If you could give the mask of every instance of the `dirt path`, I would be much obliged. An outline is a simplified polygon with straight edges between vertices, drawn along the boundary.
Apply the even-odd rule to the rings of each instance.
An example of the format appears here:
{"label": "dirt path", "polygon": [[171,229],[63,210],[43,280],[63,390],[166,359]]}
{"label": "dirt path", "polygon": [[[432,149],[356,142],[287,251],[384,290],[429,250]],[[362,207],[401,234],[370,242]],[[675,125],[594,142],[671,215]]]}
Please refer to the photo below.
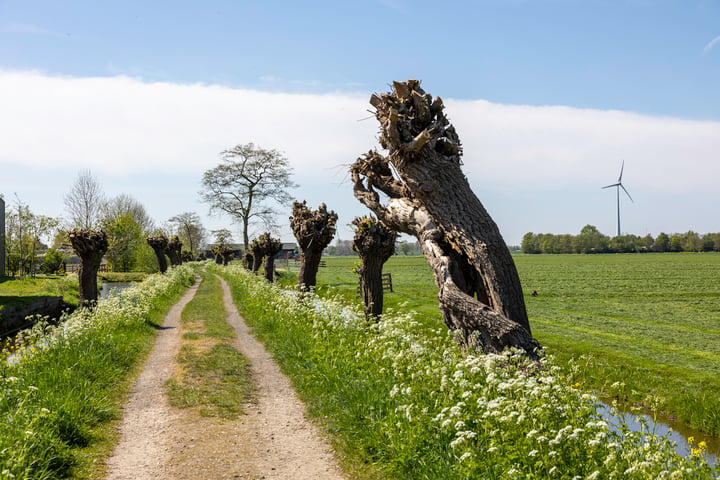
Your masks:
{"label": "dirt path", "polygon": [[220,479],[225,478],[295,480],[310,479],[331,480],[344,478],[330,448],[313,425],[304,418],[304,407],[293,391],[288,380],[282,373],[261,344],[254,339],[235,308],[227,284],[221,280],[227,320],[237,332],[236,348],[250,359],[257,396],[256,403],[247,406],[247,414],[235,420],[201,417],[196,412],[169,407],[162,385],[171,377],[180,338],[179,320],[182,309],[189,302],[197,288],[197,283],[168,314],[153,352],[126,407],[121,427],[121,440],[108,462],[109,474],[107,478],[112,480],[169,479]]}

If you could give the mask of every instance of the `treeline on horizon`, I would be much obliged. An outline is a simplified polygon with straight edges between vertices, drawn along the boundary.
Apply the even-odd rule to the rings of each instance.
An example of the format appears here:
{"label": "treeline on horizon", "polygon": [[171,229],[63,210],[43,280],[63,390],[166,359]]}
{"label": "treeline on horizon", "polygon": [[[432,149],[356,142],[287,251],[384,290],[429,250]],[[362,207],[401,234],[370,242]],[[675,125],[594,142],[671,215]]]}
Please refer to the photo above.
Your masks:
{"label": "treeline on horizon", "polygon": [[661,233],[655,238],[649,234],[642,237],[631,234],[610,237],[603,234],[593,225],[586,225],[578,235],[566,234],[536,234],[530,231],[524,235],[520,249],[522,253],[533,254],[560,254],[627,253],[672,252],[715,252],[720,251],[720,233],[709,233],[701,235],[693,231],[671,234]]}

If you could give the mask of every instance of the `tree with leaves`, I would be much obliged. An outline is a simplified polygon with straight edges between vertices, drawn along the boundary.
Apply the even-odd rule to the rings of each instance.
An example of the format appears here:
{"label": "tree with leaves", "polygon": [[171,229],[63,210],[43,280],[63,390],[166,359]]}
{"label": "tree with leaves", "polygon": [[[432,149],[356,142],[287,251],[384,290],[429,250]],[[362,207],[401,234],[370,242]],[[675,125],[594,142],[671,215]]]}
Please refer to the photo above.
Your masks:
{"label": "tree with leaves", "polygon": [[92,308],[96,303],[98,298],[97,275],[103,256],[108,247],[108,242],[107,235],[103,230],[80,229],[74,229],[68,232],[67,236],[75,252],[81,260],[81,264],[78,272],[79,286],[79,299],[81,308]]}
{"label": "tree with leaves", "polygon": [[290,218],[290,224],[301,251],[298,275],[298,289],[307,290],[316,285],[316,278],[323,251],[330,243],[335,233],[335,227],[338,217],[334,211],[328,211],[326,206],[323,202],[316,211],[309,209],[305,201],[301,202],[293,201],[293,212]]}
{"label": "tree with leaves", "polygon": [[252,143],[243,145],[238,145],[221,153],[221,163],[216,167],[205,172],[202,181],[201,199],[210,205],[212,211],[219,210],[231,216],[242,225],[244,247],[249,245],[248,228],[256,221],[263,222],[268,229],[273,226],[276,213],[270,202],[285,204],[291,200],[288,190],[296,186],[291,179],[292,170],[287,159],[278,151],[259,148]]}
{"label": "tree with leaves", "polygon": [[5,218],[5,244],[6,270],[8,274],[34,275],[38,253],[42,246],[41,238],[49,236],[59,223],[57,219],[33,213],[28,205],[24,203],[17,197],[15,206],[8,211]]}
{"label": "tree with leaves", "polygon": [[394,230],[415,236],[434,273],[442,315],[447,325],[459,334],[460,343],[489,352],[500,352],[506,347],[520,347],[534,357],[539,344],[531,335],[520,279],[508,248],[502,238],[497,226],[473,192],[461,168],[462,149],[459,137],[443,112],[444,106],[442,100],[425,92],[416,79],[405,82],[393,82],[393,91],[380,95],[372,95],[370,101],[381,129],[379,140],[387,155],[371,151],[357,159],[350,168],[356,198],[377,215],[378,219]]}
{"label": "tree with leaves", "polygon": [[355,234],[353,240],[353,249],[360,257],[360,266],[355,269],[360,276],[360,284],[361,292],[365,306],[365,313],[368,318],[377,318],[382,314],[384,295],[382,281],[383,264],[394,254],[397,234],[381,222],[374,218],[365,216],[366,217],[356,217],[352,222],[355,228]]}

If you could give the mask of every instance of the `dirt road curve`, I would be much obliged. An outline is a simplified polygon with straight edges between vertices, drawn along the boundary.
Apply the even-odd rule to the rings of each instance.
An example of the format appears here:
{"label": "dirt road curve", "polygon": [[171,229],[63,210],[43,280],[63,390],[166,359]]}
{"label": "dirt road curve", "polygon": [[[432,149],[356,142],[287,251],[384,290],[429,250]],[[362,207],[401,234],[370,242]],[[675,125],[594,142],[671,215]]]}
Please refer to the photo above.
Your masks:
{"label": "dirt road curve", "polygon": [[121,439],[108,463],[108,480],[174,479],[185,480],[239,478],[243,479],[332,480],[345,478],[336,463],[331,449],[322,439],[317,429],[304,418],[304,407],[293,391],[288,380],[261,345],[252,337],[233,304],[227,285],[222,281],[224,302],[228,321],[237,331],[236,348],[250,359],[257,392],[257,403],[248,406],[247,414],[234,421],[201,417],[196,412],[170,407],[163,392],[163,384],[171,377],[180,340],[179,318],[183,308],[193,297],[198,285],[193,286],[167,316],[153,351],[126,405],[121,426]]}

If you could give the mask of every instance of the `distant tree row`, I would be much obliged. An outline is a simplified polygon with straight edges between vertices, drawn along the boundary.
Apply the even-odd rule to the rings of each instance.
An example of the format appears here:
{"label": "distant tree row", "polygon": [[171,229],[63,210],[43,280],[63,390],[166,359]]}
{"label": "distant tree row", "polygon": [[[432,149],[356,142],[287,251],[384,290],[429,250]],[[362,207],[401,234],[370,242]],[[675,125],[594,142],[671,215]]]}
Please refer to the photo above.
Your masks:
{"label": "distant tree row", "polygon": [[524,235],[521,246],[521,252],[530,254],[615,253],[679,252],[705,252],[720,251],[720,233],[709,233],[702,235],[693,231],[671,234],[661,233],[655,238],[649,234],[642,237],[630,234],[612,237],[602,234],[594,225],[586,225],[578,235],[564,234],[536,234],[530,231]]}
{"label": "distant tree row", "polygon": [[[357,254],[353,249],[353,240],[347,240],[337,239],[334,245],[327,246],[326,254],[330,256],[352,256]],[[396,243],[395,253],[405,255],[418,255],[422,254],[419,245],[417,241],[411,242],[406,240],[402,240]]]}

